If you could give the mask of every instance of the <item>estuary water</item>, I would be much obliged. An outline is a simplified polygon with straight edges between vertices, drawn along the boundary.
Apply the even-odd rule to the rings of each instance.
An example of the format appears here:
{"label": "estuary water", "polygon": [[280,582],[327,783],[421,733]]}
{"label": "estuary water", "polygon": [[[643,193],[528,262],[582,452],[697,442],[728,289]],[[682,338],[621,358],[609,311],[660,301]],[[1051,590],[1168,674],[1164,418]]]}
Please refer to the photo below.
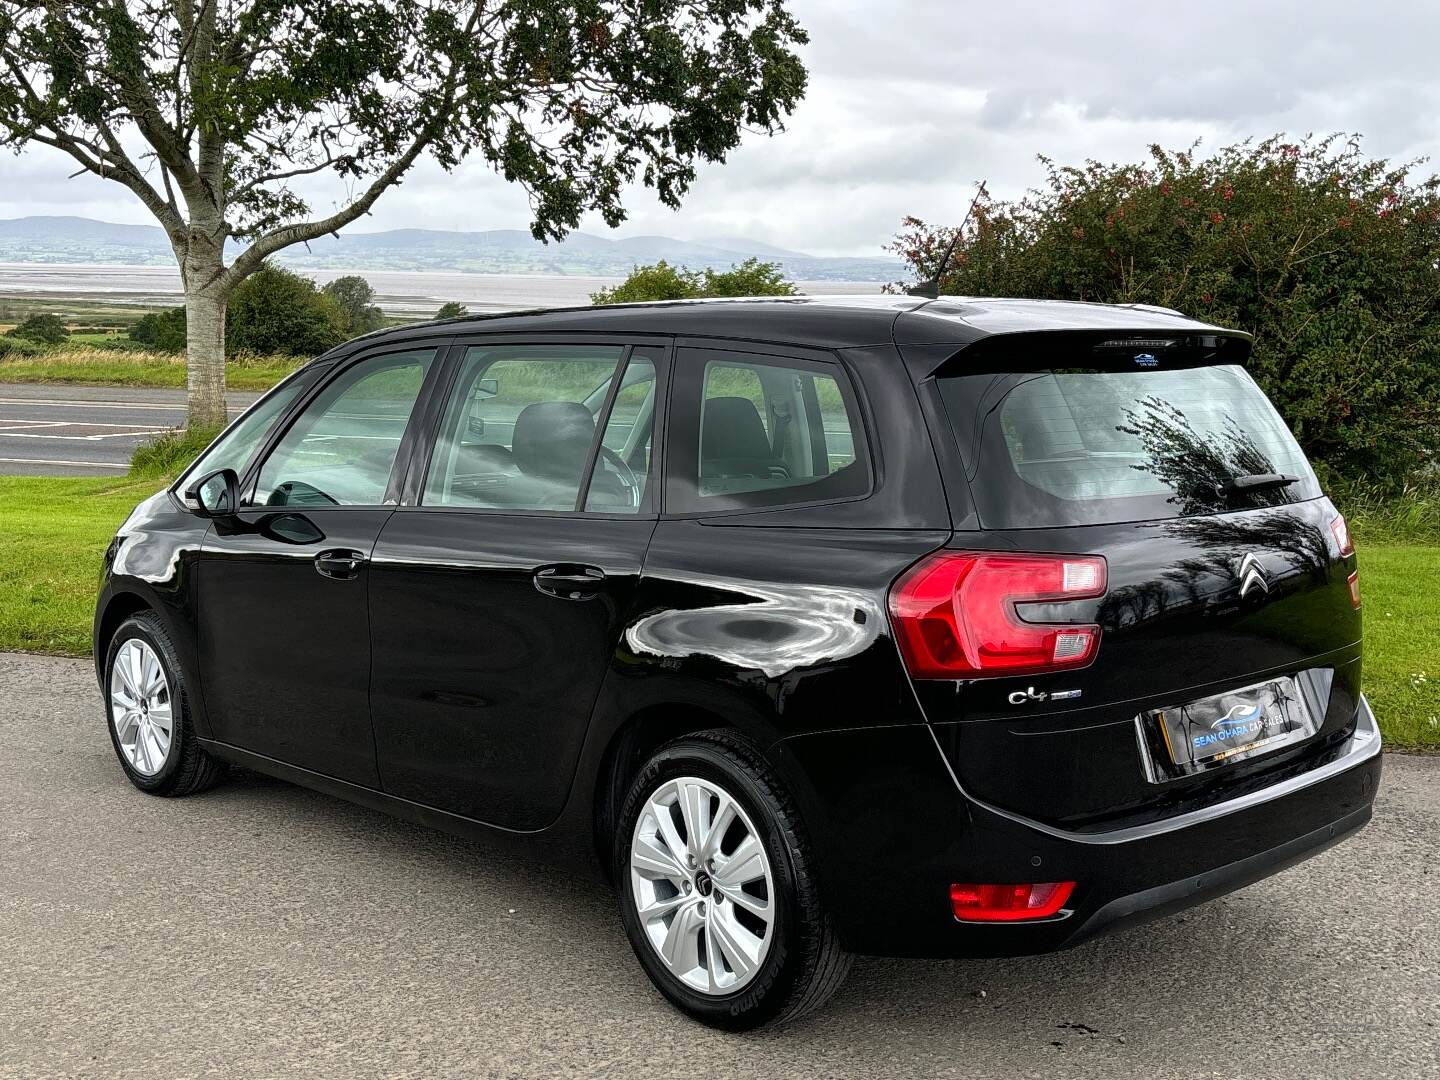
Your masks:
{"label": "estuary water", "polygon": [[[347,274],[360,274],[376,289],[378,305],[390,315],[429,316],[445,301],[460,301],[473,313],[588,304],[590,292],[619,283],[620,278],[608,277],[481,274],[457,272],[412,272],[353,270],[299,270],[321,284]],[[156,266],[86,265],[0,263],[0,296],[30,295],[132,305],[176,305],[182,301],[178,269]],[[881,282],[797,281],[800,292],[812,295],[874,294],[881,290]]]}

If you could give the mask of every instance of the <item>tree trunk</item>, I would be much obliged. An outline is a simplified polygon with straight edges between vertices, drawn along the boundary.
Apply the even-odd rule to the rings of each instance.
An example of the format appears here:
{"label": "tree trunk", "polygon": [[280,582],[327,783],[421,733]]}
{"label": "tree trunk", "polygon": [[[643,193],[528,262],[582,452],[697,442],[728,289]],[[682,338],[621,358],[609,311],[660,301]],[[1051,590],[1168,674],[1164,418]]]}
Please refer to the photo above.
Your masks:
{"label": "tree trunk", "polygon": [[225,328],[226,300],[212,289],[197,289],[186,292],[187,332],[187,426],[192,429],[218,429],[227,423],[225,396]]}

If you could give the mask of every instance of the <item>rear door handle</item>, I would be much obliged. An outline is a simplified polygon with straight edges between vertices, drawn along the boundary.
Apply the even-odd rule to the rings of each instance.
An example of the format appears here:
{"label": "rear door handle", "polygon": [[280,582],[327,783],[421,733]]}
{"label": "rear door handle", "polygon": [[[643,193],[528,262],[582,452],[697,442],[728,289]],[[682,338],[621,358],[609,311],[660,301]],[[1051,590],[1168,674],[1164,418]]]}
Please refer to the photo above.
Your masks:
{"label": "rear door handle", "polygon": [[323,576],[335,579],[349,579],[357,576],[366,559],[362,552],[345,549],[334,549],[320,552],[313,561],[317,572]]}
{"label": "rear door handle", "polygon": [[537,590],[548,595],[575,600],[587,600],[595,596],[603,586],[605,579],[604,571],[597,567],[577,565],[553,565],[541,568],[534,573],[533,581]]}

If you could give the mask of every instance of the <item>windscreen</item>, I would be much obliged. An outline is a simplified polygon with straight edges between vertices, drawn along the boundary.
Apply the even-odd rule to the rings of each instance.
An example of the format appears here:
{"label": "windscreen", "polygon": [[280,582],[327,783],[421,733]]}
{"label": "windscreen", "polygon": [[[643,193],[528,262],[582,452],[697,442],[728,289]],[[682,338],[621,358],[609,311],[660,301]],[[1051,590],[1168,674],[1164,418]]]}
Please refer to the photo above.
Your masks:
{"label": "windscreen", "polygon": [[1153,520],[1279,505],[1320,496],[1320,488],[1294,437],[1253,379],[1238,365],[1160,367],[1127,370],[1075,367],[954,375],[938,379],[950,419],[954,426],[983,526],[992,530]]}

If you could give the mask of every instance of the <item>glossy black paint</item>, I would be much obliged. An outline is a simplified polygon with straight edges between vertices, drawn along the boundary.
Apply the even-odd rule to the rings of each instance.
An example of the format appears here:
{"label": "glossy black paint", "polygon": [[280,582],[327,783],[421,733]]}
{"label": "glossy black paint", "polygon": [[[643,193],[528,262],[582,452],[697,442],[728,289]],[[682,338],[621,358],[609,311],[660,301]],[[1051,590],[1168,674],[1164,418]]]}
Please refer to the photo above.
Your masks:
{"label": "glossy black paint", "polygon": [[[1367,818],[1380,771],[1379,740],[1359,692],[1359,622],[1344,582],[1354,563],[1332,550],[1329,501],[1183,520],[1004,532],[980,531],[959,454],[931,376],[994,334],[1076,329],[1228,333],[1156,309],[878,297],[654,305],[539,313],[410,327],[346,344],[306,369],[311,383],[241,470],[242,492],[290,421],[339,369],[370,354],[429,343],[440,349],[401,447],[384,507],[244,509],[237,524],[207,521],[182,504],[177,486],[140,504],[111,544],[96,611],[96,656],[124,616],[142,605],[160,613],[198,690],[197,730],[217,755],[448,831],[517,839],[595,870],[604,865],[615,796],[640,758],[666,737],[725,724],[759,744],[795,794],[817,852],[825,898],[851,950],[908,955],[1008,955],[1055,948],[1245,883],[1339,839]],[[637,515],[478,511],[420,507],[424,466],[463,345],[500,341],[652,344],[666,351],[733,349],[838,364],[861,416],[874,483],[867,497],[779,508],[676,515],[653,503]],[[1090,669],[1039,679],[911,683],[888,625],[888,589],[915,560],[942,548],[1099,553],[1108,559],[1111,594],[1049,615],[1103,625],[1100,658]],[[1324,690],[1324,727],[1305,744],[1215,773],[1157,785],[1141,769],[1133,717],[1142,709],[1298,671]],[[1081,882],[1067,913],[1033,925],[960,925],[947,909],[950,881],[1074,880]],[[1267,603],[1240,600],[1229,563],[1242,551],[1257,553],[1275,584]],[[1007,695],[1019,686],[1083,689],[1073,705],[1016,709]],[[536,581],[547,568],[564,576],[603,573],[581,599]],[[316,557],[352,551],[360,561],[335,576]],[[675,436],[660,430],[656,458],[662,468]]]}

